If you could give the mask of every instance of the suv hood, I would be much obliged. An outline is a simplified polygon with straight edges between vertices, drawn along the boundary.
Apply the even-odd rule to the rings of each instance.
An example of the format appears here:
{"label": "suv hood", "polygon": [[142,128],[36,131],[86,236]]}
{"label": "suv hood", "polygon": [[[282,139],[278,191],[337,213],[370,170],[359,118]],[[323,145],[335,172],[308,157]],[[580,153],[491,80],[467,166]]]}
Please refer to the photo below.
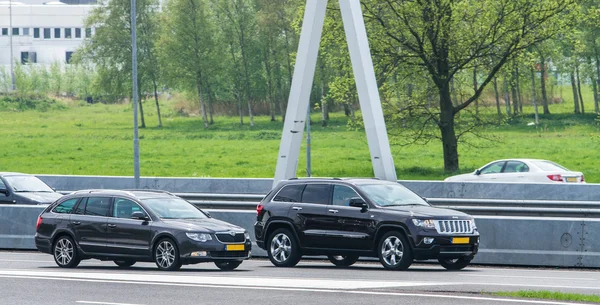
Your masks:
{"label": "suv hood", "polygon": [[50,204],[58,199],[64,195],[59,193],[47,192],[14,192],[14,199],[16,202],[16,204]]}
{"label": "suv hood", "polygon": [[471,216],[465,213],[458,211],[450,209],[441,208],[429,206],[417,205],[412,205],[410,206],[398,206],[384,207],[384,209],[394,211],[401,211],[406,213],[410,213],[415,216],[422,217],[430,217],[443,218],[455,216],[465,219],[467,218],[471,219]]}
{"label": "suv hood", "polygon": [[212,218],[208,218],[206,219],[163,219],[162,222],[176,228],[190,231],[194,231],[212,233],[216,232],[229,231],[233,230],[237,232],[246,232],[246,230],[238,226],[233,225],[223,221]]}

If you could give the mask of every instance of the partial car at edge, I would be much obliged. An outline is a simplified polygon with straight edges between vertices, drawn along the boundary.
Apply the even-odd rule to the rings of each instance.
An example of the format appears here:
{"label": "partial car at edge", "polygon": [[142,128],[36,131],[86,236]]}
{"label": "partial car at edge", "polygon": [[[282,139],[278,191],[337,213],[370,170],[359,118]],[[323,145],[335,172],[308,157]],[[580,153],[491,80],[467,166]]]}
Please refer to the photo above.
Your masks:
{"label": "partial car at edge", "polygon": [[63,196],[34,175],[12,172],[0,172],[0,204],[20,204],[35,205],[50,204]]}

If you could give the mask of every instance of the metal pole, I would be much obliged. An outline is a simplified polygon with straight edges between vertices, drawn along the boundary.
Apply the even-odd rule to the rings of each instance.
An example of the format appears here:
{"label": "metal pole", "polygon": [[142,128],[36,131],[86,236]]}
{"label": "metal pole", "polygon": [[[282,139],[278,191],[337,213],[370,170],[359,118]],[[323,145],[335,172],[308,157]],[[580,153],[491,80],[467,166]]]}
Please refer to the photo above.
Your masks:
{"label": "metal pole", "polygon": [[137,67],[137,53],[136,30],[136,0],[131,0],[131,26],[132,48],[132,88],[133,86],[132,94],[134,118],[134,174],[135,188],[138,189],[140,188],[140,155],[139,148],[138,125],[138,90]]}
{"label": "metal pole", "polygon": [[10,50],[10,68],[12,87],[12,91],[16,91],[16,82],[14,72],[14,67],[13,46],[13,37],[12,30],[13,32],[12,25],[12,0],[9,0],[9,30]]}
{"label": "metal pole", "polygon": [[310,123],[311,125],[310,110],[310,105],[309,105],[307,113],[307,117],[306,122],[307,123],[306,128],[307,135],[306,142],[306,167],[307,177],[311,177],[311,130]]}

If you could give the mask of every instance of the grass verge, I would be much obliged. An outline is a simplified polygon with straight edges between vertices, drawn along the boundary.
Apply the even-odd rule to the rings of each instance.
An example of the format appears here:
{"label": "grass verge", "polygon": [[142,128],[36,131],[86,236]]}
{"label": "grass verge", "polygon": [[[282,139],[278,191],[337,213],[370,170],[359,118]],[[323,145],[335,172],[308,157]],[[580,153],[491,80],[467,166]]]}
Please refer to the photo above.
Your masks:
{"label": "grass verge", "polygon": [[523,290],[525,291],[503,292],[497,292],[493,293],[493,295],[505,297],[513,297],[531,299],[541,299],[548,300],[567,301],[585,302],[596,303],[600,303],[600,295],[591,295],[572,293],[568,293],[549,291],[537,291]]}

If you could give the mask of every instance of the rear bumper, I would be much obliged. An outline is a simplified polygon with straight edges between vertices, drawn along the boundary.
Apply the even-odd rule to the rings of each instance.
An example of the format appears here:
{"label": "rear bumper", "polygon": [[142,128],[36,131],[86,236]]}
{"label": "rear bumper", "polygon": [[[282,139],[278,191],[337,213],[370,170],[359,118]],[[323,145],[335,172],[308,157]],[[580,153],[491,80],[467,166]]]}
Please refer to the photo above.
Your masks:
{"label": "rear bumper", "polygon": [[52,254],[52,244],[51,239],[42,237],[37,234],[39,233],[36,233],[34,238],[36,247],[39,251],[45,253]]}

